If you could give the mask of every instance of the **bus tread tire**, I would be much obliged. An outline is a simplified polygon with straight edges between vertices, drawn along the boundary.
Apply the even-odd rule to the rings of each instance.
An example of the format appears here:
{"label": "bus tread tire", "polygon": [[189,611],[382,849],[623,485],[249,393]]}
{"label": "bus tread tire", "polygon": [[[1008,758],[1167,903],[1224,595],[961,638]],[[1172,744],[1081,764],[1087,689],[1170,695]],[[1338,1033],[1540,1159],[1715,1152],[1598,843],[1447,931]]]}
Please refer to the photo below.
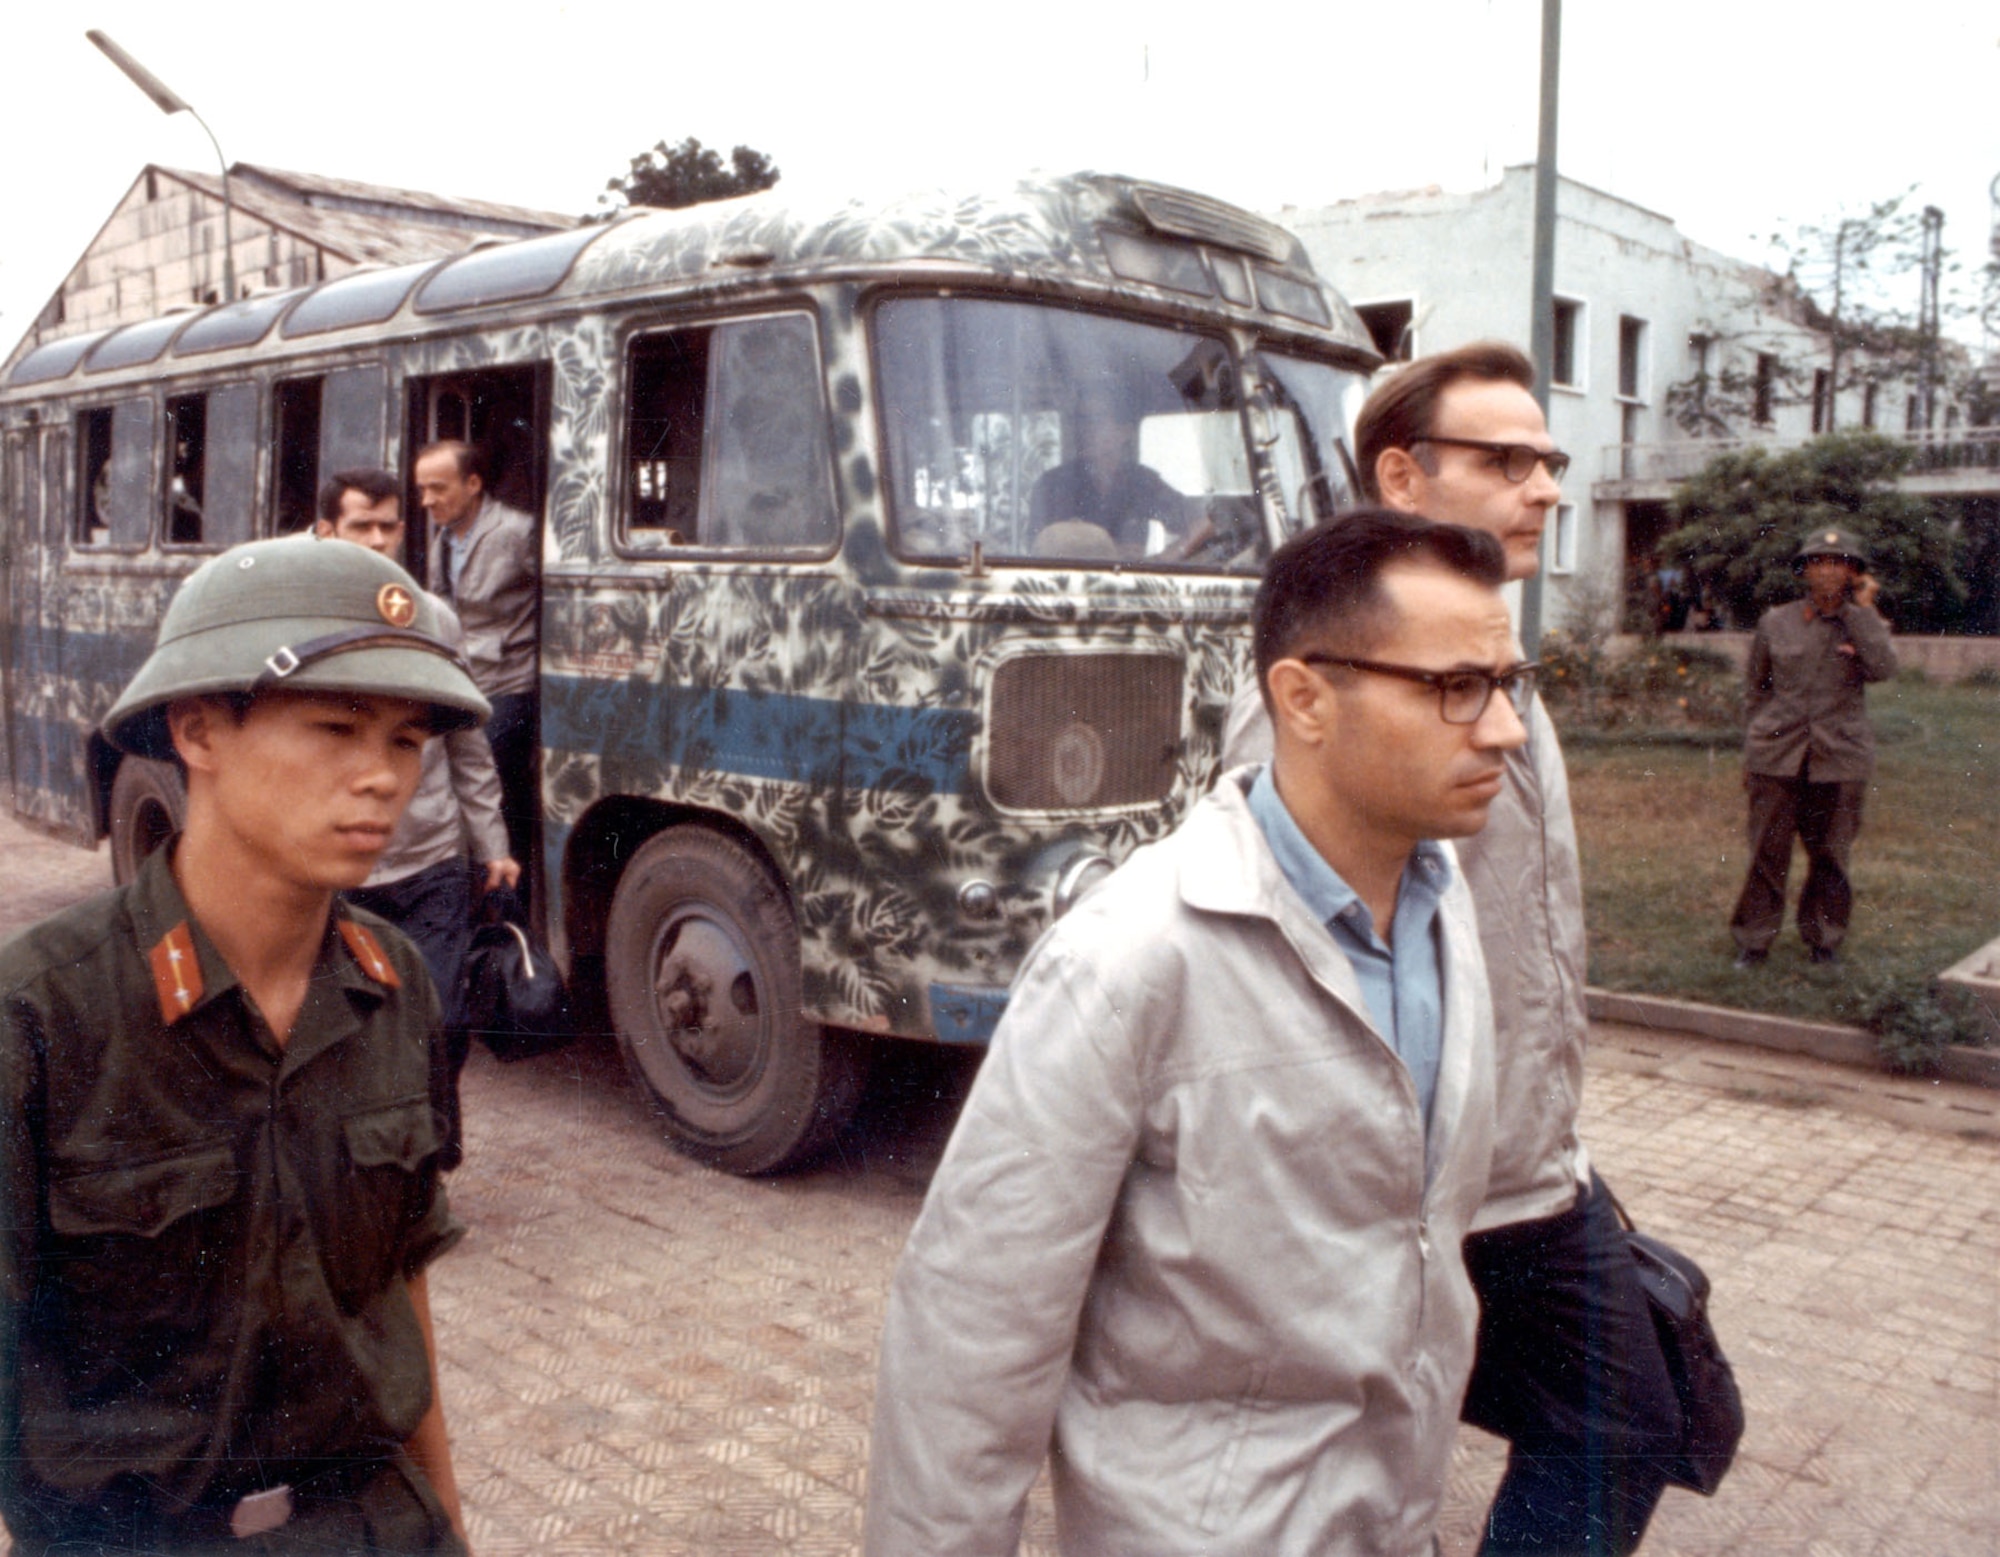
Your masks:
{"label": "bus tread tire", "polygon": [[823,1029],[802,1013],[799,930],[788,892],[749,846],[702,825],[678,825],[654,835],[633,855],[615,890],[607,933],[605,977],[610,1013],[627,1066],[677,1150],[713,1166],[744,1175],[775,1172],[807,1159],[844,1125],[858,1099],[862,1077],[861,1041]]}
{"label": "bus tread tire", "polygon": [[185,780],[172,764],[129,755],[122,760],[114,776],[109,803],[109,829],[114,880],[120,886],[132,880],[148,856],[164,844],[184,826],[187,806]]}

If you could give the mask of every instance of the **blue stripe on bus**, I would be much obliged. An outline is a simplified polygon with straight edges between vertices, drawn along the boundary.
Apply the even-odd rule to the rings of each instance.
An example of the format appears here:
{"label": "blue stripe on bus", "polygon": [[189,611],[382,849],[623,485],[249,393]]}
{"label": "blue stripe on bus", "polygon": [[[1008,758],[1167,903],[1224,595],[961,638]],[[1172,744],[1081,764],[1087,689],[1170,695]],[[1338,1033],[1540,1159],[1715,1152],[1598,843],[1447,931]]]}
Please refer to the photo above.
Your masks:
{"label": "blue stripe on bus", "polygon": [[646,682],[551,676],[543,679],[541,738],[547,748],[598,753],[616,762],[660,763],[691,770],[798,783],[931,794],[963,794],[970,786],[970,749],[978,718],[969,711],[866,704],[763,691],[662,686]]}
{"label": "blue stripe on bus", "polygon": [[9,667],[24,680],[35,676],[62,677],[92,683],[116,693],[131,679],[152,649],[155,635],[149,630],[121,633],[73,631],[55,625],[9,624]]}
{"label": "blue stripe on bus", "polygon": [[988,1045],[1007,1004],[1009,992],[1006,988],[960,985],[935,982],[929,986],[930,1010],[939,1041],[948,1044]]}
{"label": "blue stripe on bus", "polygon": [[[971,787],[970,752],[978,718],[972,711],[859,703],[766,691],[665,686],[643,681],[552,676],[544,678],[540,722],[543,744],[553,748],[602,754],[619,762],[661,763],[700,772],[855,789],[882,789],[919,794],[963,794]],[[105,704],[131,679],[152,648],[151,634],[84,632],[16,624],[9,627],[11,666],[21,686],[42,677],[84,684],[105,694]],[[23,739],[15,753],[17,780],[40,768],[27,787],[43,787],[48,773],[80,773],[83,731],[61,720],[15,714],[10,715]]]}

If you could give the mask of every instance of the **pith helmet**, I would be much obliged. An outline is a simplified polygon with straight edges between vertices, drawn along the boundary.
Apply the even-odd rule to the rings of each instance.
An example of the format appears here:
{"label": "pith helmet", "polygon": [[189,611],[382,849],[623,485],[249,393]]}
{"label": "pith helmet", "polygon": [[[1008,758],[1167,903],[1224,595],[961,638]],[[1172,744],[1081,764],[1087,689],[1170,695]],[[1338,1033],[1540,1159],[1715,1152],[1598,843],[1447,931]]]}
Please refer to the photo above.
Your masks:
{"label": "pith helmet", "polygon": [[136,755],[165,759],[174,755],[164,710],[170,701],[190,696],[285,689],[405,698],[430,705],[433,728],[440,733],[480,723],[491,713],[457,653],[441,639],[435,605],[401,566],[361,546],[300,535],[237,545],[204,563],[182,583],[161,621],[155,648],[106,716],[102,727],[113,745]]}
{"label": "pith helmet", "polygon": [[1808,532],[1793,559],[1793,567],[1800,568],[1809,559],[1817,557],[1835,557],[1845,559],[1862,568],[1866,568],[1866,558],[1859,544],[1851,533],[1831,526]]}

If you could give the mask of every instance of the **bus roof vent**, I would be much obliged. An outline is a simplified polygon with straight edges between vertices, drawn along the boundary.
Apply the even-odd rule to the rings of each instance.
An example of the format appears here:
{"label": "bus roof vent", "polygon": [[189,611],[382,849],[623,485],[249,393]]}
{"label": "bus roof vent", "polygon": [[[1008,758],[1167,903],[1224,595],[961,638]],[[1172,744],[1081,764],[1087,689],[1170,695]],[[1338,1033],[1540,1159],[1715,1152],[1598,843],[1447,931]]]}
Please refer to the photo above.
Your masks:
{"label": "bus roof vent", "polygon": [[1295,242],[1283,228],[1228,204],[1183,190],[1143,185],[1133,190],[1132,199],[1149,225],[1160,233],[1208,242],[1283,264],[1292,259]]}
{"label": "bus roof vent", "polygon": [[50,381],[68,375],[88,351],[109,332],[101,330],[90,333],[59,338],[36,347],[18,362],[9,377],[9,384],[24,384]]}

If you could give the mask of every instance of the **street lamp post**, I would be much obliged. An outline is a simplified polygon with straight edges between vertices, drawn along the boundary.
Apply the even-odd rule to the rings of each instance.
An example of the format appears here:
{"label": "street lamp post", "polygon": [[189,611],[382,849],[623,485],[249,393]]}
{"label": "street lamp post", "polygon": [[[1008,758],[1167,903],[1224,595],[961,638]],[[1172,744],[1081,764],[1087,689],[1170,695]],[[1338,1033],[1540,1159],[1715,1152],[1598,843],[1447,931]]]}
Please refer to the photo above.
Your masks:
{"label": "street lamp post", "polygon": [[209,137],[220,167],[223,198],[224,247],[222,264],[223,302],[233,301],[235,297],[233,258],[233,206],[227,161],[213,132],[194,108],[101,30],[86,30],[86,37],[166,115],[187,112]]}

